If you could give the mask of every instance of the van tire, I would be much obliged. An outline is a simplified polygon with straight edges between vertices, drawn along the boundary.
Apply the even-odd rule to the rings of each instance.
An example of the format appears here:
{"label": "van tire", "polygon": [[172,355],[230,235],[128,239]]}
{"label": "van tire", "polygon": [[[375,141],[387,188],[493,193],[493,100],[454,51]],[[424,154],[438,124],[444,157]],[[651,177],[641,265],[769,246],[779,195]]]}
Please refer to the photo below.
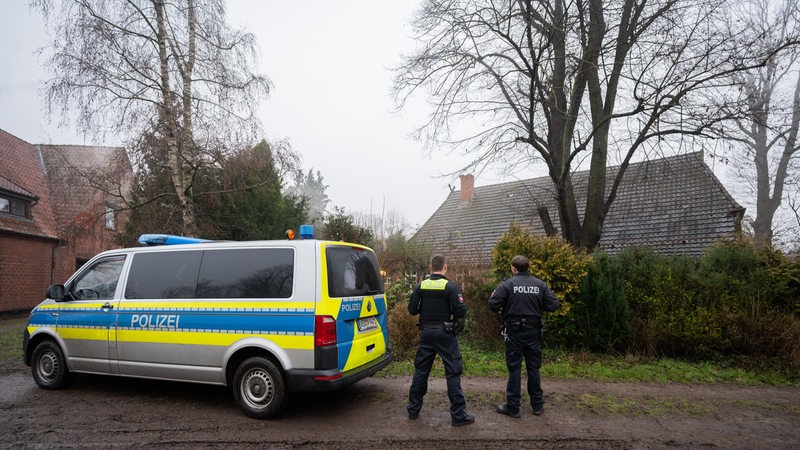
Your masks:
{"label": "van tire", "polygon": [[247,359],[238,366],[234,375],[233,392],[235,400],[249,417],[260,419],[268,419],[274,417],[283,407],[288,395],[285,380],[282,372],[273,361],[265,357],[255,356]]}
{"label": "van tire", "polygon": [[59,389],[66,386],[70,378],[70,373],[68,368],[62,351],[56,343],[50,340],[46,340],[39,343],[35,348],[32,355],[31,368],[32,374],[35,381],[38,386],[45,389]]}

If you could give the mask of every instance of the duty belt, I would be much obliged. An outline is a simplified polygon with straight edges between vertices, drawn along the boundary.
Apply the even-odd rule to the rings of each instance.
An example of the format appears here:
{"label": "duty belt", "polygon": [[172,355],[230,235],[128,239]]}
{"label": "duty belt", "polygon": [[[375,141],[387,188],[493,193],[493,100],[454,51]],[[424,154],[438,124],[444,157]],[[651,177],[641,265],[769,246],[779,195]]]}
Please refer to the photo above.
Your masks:
{"label": "duty belt", "polygon": [[541,323],[539,318],[533,317],[517,317],[505,321],[505,325],[508,330],[513,331],[529,328],[533,328],[538,329]]}

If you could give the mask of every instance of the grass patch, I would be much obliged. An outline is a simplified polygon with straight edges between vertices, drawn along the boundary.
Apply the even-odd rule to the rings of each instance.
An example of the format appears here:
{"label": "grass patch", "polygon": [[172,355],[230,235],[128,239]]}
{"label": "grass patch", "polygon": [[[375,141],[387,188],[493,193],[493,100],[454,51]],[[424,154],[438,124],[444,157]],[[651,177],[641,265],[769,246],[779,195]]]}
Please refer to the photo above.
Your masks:
{"label": "grass patch", "polygon": [[624,398],[603,394],[599,395],[597,394],[585,393],[579,395],[576,405],[579,410],[585,413],[590,413],[602,415],[615,414],[634,415],[637,409],[637,402],[629,398]]}
{"label": "grass patch", "polygon": [[11,360],[18,361],[22,361],[22,345],[23,333],[27,320],[27,316],[25,319],[0,320],[0,361],[6,361]]}
{"label": "grass patch", "polygon": [[557,396],[554,402],[573,406],[584,414],[604,416],[615,415],[622,415],[631,417],[638,416],[646,416],[657,417],[669,415],[702,416],[713,416],[718,412],[713,404],[707,401],[692,401],[685,399],[663,398],[647,398],[642,400],[605,394],[584,393],[577,396]]}
{"label": "grass patch", "polygon": [[[757,372],[710,362],[693,362],[666,358],[655,359],[632,356],[597,355],[587,352],[569,352],[561,350],[546,349],[543,353],[543,365],[541,372],[543,377],[603,381],[701,384],[710,383],[726,383],[744,385],[777,385],[800,386],[800,374],[789,375],[775,371],[767,371]],[[464,361],[464,376],[493,377],[507,377],[504,352],[495,350],[489,350],[463,341],[461,347],[462,357]],[[414,373],[413,359],[404,359],[395,361],[378,374],[382,376],[409,376]],[[443,376],[444,372],[440,359],[436,358],[431,372],[431,376]]]}

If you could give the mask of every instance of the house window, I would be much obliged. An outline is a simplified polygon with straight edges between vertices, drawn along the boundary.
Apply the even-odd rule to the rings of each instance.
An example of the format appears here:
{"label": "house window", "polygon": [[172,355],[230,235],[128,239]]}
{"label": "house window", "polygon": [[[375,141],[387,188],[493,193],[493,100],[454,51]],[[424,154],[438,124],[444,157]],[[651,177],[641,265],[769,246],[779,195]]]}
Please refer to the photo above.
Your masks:
{"label": "house window", "polygon": [[105,228],[113,230],[116,228],[116,213],[115,208],[111,205],[106,204],[105,209]]}
{"label": "house window", "polygon": [[19,199],[0,195],[0,213],[4,213],[26,218],[29,217],[28,211],[29,209],[29,202]]}

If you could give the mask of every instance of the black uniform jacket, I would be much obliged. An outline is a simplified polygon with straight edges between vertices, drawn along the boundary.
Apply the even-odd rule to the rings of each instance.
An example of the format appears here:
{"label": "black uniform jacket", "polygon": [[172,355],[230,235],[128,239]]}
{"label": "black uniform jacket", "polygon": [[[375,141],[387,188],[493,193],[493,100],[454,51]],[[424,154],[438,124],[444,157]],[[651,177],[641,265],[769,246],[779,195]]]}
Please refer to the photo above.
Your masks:
{"label": "black uniform jacket", "polygon": [[519,272],[513,276],[501,282],[493,292],[489,300],[489,308],[493,311],[502,311],[504,321],[513,320],[519,318],[532,318],[541,319],[543,311],[552,312],[559,308],[560,303],[545,282],[533,276],[528,272]]}
{"label": "black uniform jacket", "polygon": [[420,314],[420,321],[424,324],[430,324],[441,323],[466,316],[467,307],[456,283],[439,274],[433,274],[417,286],[412,293],[408,306],[409,314],[414,315]]}

